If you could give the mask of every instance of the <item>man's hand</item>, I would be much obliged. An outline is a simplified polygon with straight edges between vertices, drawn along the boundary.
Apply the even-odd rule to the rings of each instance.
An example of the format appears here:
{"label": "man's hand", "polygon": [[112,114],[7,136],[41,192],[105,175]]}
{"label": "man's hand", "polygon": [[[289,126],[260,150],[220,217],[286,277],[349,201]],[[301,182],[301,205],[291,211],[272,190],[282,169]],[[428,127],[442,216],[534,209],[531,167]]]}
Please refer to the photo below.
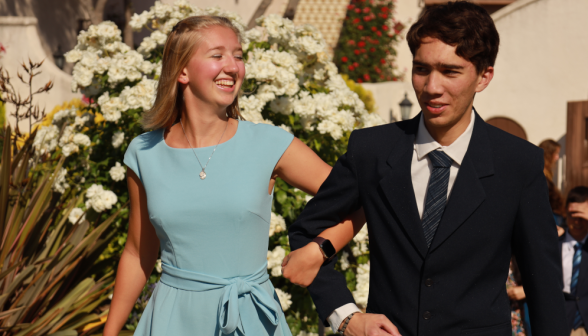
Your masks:
{"label": "man's hand", "polygon": [[588,202],[579,203],[575,202],[571,202],[568,206],[568,210],[572,218],[579,218],[583,219],[588,220]]}
{"label": "man's hand", "polygon": [[349,322],[343,336],[390,336],[388,335],[397,336],[401,336],[398,330],[385,315],[365,313],[359,313],[354,315]]}
{"label": "man's hand", "polygon": [[313,281],[318,273],[319,270],[324,261],[324,258],[317,243],[311,242],[305,246],[288,254],[284,259],[282,265],[282,273],[284,277],[288,279],[293,283],[300,286],[305,287],[309,286]]}
{"label": "man's hand", "polygon": [[515,301],[519,301],[525,299],[526,297],[524,290],[522,286],[515,286],[517,287],[512,287],[508,289],[507,290],[507,294],[511,300]]}

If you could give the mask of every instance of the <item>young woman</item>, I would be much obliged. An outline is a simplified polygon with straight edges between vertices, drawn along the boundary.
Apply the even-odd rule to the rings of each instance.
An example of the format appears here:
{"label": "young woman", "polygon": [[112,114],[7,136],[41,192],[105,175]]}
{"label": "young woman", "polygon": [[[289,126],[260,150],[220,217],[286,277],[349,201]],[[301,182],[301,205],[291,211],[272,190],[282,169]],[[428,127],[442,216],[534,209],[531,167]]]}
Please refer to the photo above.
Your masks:
{"label": "young woman", "polygon": [[[126,153],[124,161],[128,168],[128,185],[131,202],[128,239],[119,264],[113,299],[104,332],[105,336],[118,335],[153,268],[160,248],[163,273],[134,335],[290,335],[279,301],[267,274],[266,262],[271,204],[275,179],[279,177],[313,196],[332,169],[299,140],[277,127],[240,120],[237,96],[245,75],[239,32],[228,19],[208,16],[188,18],[179,22],[169,36],[164,49],[162,71],[153,108],[144,115],[142,122],[145,128],[154,130],[134,138]],[[327,231],[322,236],[331,240],[337,251],[354,235],[352,221],[348,220],[341,225]],[[361,211],[354,216],[356,223],[365,222]],[[314,252],[321,255],[317,245]]]}

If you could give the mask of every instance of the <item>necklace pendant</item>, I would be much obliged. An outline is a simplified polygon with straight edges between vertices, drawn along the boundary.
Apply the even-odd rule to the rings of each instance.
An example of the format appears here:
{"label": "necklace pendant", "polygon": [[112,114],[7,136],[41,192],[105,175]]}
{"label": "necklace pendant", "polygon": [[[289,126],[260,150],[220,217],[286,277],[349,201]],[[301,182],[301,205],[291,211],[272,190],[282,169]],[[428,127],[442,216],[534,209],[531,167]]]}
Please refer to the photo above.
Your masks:
{"label": "necklace pendant", "polygon": [[201,171],[199,175],[202,180],[204,180],[206,177],[207,176],[205,172],[203,171],[205,170]]}

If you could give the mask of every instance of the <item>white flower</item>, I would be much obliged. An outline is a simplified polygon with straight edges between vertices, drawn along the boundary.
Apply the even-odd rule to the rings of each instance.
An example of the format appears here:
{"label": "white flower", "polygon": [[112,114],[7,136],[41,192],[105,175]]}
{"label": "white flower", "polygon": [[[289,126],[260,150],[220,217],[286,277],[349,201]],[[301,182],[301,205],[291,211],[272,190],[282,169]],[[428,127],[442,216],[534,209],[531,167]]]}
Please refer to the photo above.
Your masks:
{"label": "white flower", "polygon": [[151,13],[147,11],[143,11],[143,13],[139,14],[135,13],[131,18],[132,19],[129,21],[129,25],[133,28],[132,29],[137,31],[143,28],[152,17]]}
{"label": "white flower", "polygon": [[356,278],[357,280],[356,286],[356,290],[352,293],[355,300],[358,306],[365,307],[367,306],[368,297],[369,293],[369,280],[370,266],[369,262],[366,264],[362,264],[358,265]]}
{"label": "white flower", "polygon": [[271,215],[270,225],[269,234],[270,238],[274,233],[278,233],[286,230],[286,224],[284,218],[280,215],[276,214],[272,212]]}
{"label": "white flower", "polygon": [[76,82],[78,86],[83,87],[89,86],[92,82],[92,81],[94,74],[92,71],[85,67],[80,63],[77,63],[74,67],[72,74],[73,80],[74,81]]}
{"label": "white flower", "polygon": [[61,148],[62,150],[62,154],[66,157],[70,156],[71,154],[76,153],[79,151],[79,147],[76,144],[72,143],[68,143]]}
{"label": "white flower", "polygon": [[114,148],[117,148],[121,146],[124,140],[125,135],[124,132],[120,131],[118,131],[114,133],[112,137],[112,144]]}
{"label": "white flower", "polygon": [[162,273],[162,263],[161,259],[157,259],[156,261],[155,268],[158,273]]}
{"label": "white flower", "polygon": [[345,251],[343,251],[339,260],[341,268],[344,271],[348,269],[350,265],[349,260],[348,261],[349,254]]}
{"label": "white flower", "polygon": [[291,294],[285,292],[278,288],[275,289],[275,290],[281,305],[282,310],[284,311],[288,310],[292,303],[291,298]]}
{"label": "white flower", "polygon": [[354,241],[358,243],[365,242],[368,240],[368,229],[367,225],[364,225],[361,229],[355,236],[353,239]]}
{"label": "white flower", "polygon": [[67,109],[61,110],[55,113],[53,116],[52,122],[55,123],[59,123],[62,119],[70,117],[75,117],[76,115],[76,109],[74,108],[70,108],[72,109]]}
{"label": "white flower", "polygon": [[74,49],[64,54],[65,58],[65,60],[69,63],[74,63],[78,61],[82,58],[82,53],[80,50]]}
{"label": "white flower", "polygon": [[42,126],[37,132],[35,138],[33,142],[33,146],[36,152],[41,155],[54,151],[58,144],[59,129],[56,125]]}
{"label": "white flower", "polygon": [[72,209],[68,217],[68,220],[73,224],[77,223],[79,219],[79,223],[83,222],[85,219],[84,210],[76,207],[77,208]]}
{"label": "white flower", "polygon": [[52,188],[55,191],[62,194],[70,187],[66,180],[67,173],[67,169],[63,168],[61,168],[61,169],[55,177],[54,182]]}
{"label": "white flower", "polygon": [[282,275],[281,270],[281,265],[283,260],[286,255],[286,251],[280,246],[276,246],[273,251],[267,251],[267,268],[271,270],[271,276],[277,277]]}
{"label": "white flower", "polygon": [[123,166],[118,162],[116,162],[115,166],[111,167],[110,171],[109,171],[111,178],[115,181],[120,181],[124,179],[125,177],[125,167]]}
{"label": "white flower", "polygon": [[318,334],[317,333],[302,331],[301,330],[297,336],[318,336]]}
{"label": "white flower", "polygon": [[73,143],[74,143],[80,146],[88,147],[91,145],[91,141],[89,137],[89,136],[86,135],[81,133],[78,133],[73,136]]}
{"label": "white flower", "polygon": [[102,186],[94,184],[87,190],[86,194],[87,200],[85,204],[87,209],[91,208],[95,211],[99,213],[105,211],[103,210],[111,209],[114,204],[118,201],[116,194],[109,190],[104,190]]}

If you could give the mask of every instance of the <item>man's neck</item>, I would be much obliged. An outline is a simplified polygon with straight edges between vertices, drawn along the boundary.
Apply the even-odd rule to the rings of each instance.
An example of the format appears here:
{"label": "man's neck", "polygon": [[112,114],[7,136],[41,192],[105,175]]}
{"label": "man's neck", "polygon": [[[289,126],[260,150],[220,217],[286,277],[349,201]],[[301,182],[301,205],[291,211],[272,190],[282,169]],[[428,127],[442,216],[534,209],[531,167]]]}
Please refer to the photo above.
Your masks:
{"label": "man's neck", "polygon": [[572,238],[578,242],[580,242],[580,243],[585,239],[588,234],[588,232],[584,231],[578,232],[573,232],[572,230],[568,230],[569,233]]}

